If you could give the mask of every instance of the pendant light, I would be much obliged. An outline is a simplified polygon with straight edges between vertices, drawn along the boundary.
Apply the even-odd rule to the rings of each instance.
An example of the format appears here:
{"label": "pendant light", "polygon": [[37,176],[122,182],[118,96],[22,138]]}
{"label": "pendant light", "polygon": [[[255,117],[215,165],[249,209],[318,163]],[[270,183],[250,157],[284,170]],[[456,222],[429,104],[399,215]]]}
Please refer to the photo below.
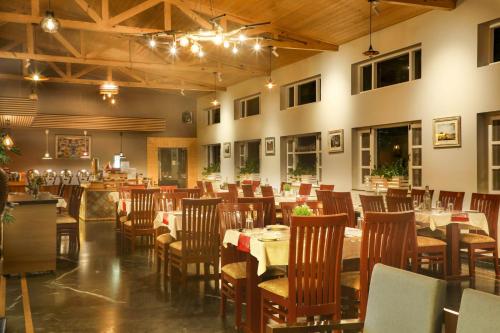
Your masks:
{"label": "pendant light", "polygon": [[48,140],[49,131],[47,128],[45,131],[46,150],[46,151],[43,157],[41,158],[44,160],[50,160],[53,158],[50,155],[49,151],[49,147]]}
{"label": "pendant light", "polygon": [[8,150],[12,149],[14,146],[14,142],[12,138],[10,137],[9,132],[10,124],[10,120],[8,119],[5,120],[6,126],[6,132],[3,134],[2,141],[3,146]]}
{"label": "pendant light", "polygon": [[120,159],[124,159],[126,158],[123,152],[123,132],[120,132],[120,151],[119,153]]}
{"label": "pendant light", "polygon": [[55,18],[54,13],[51,9],[51,1],[49,0],[47,12],[46,10],[44,17],[40,23],[41,26],[43,30],[44,31],[48,33],[56,33],[59,29],[60,25],[59,21]]}
{"label": "pendant light", "polygon": [[214,98],[211,102],[212,105],[215,106],[219,105],[219,101],[217,99],[217,72],[214,72]]}
{"label": "pendant light", "polygon": [[88,159],[90,158],[87,145],[87,132],[88,131],[84,130],[84,151],[81,156],[82,159]]}
{"label": "pendant light", "polygon": [[367,51],[363,52],[364,55],[370,57],[370,58],[379,54],[381,52],[374,50],[374,49],[372,45],[372,19],[373,5],[375,1],[376,0],[368,0],[368,1],[370,5],[369,27],[369,40],[370,42],[369,47]]}
{"label": "pendant light", "polygon": [[273,89],[273,88],[275,85],[272,79],[272,57],[273,53],[272,51],[272,47],[269,47],[269,76],[268,80],[266,84],[266,86],[269,90]]}

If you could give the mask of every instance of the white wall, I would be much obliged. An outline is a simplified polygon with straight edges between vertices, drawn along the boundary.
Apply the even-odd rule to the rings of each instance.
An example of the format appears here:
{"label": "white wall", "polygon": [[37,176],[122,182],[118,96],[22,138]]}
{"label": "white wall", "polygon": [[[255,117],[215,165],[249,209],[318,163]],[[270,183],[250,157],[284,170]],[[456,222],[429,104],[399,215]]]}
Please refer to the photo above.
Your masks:
{"label": "white wall", "polygon": [[[374,125],[419,120],[423,123],[423,184],[427,184],[436,189],[461,190],[467,192],[466,206],[471,192],[477,191],[477,113],[500,110],[500,63],[477,68],[477,24],[500,17],[500,0],[463,0],[454,11],[433,11],[373,34],[373,44],[377,50],[386,53],[419,43],[422,43],[422,79],[379,89],[357,95],[351,95],[351,64],[367,59],[361,53],[367,49],[368,39],[364,37],[340,46],[339,52],[326,52],[274,71],[273,79],[279,86],[318,74],[322,76],[322,102],[301,106],[292,110],[280,111],[279,89],[267,90],[264,77],[249,80],[228,88],[226,92],[218,93],[221,104],[221,124],[206,126],[205,113],[200,111],[210,106],[211,95],[198,99],[198,134],[200,150],[202,145],[276,136],[276,156],[261,156],[261,176],[269,178],[271,183],[278,184],[280,180],[280,136],[322,131],[323,137],[323,183],[334,183],[339,190],[350,190],[352,186],[352,155],[351,138],[352,128]],[[432,119],[447,116],[462,116],[462,148],[434,149],[432,145]],[[261,115],[234,121],[233,116],[233,100],[261,91]],[[345,131],[345,152],[341,154],[327,154],[326,149],[327,131],[341,128]],[[221,160],[221,175],[231,181],[235,175],[233,157]]]}

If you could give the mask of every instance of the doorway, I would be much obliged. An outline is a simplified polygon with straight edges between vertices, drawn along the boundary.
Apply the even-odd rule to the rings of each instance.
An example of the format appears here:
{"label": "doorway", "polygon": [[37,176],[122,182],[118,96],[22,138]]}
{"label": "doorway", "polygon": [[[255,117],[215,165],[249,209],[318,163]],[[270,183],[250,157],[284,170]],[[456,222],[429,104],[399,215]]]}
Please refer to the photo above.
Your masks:
{"label": "doorway", "polygon": [[158,161],[159,167],[158,182],[160,186],[176,185],[180,188],[187,188],[187,149],[185,148],[160,148],[158,151]]}

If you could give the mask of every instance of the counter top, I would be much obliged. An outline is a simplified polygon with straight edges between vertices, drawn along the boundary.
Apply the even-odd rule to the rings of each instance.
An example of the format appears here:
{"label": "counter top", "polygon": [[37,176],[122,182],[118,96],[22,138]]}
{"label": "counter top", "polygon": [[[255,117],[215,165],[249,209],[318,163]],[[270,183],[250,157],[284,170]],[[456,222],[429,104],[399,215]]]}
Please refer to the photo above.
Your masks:
{"label": "counter top", "polygon": [[9,193],[7,201],[9,203],[16,203],[20,205],[28,205],[51,204],[56,204],[59,198],[49,193],[40,193],[39,197],[35,198],[31,195],[26,193],[22,193]]}

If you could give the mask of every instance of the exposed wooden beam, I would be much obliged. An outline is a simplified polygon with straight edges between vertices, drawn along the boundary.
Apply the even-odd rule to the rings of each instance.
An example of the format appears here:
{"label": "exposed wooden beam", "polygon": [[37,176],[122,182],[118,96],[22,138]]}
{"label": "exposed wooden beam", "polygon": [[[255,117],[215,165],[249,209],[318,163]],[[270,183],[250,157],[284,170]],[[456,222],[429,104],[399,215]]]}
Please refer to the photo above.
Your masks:
{"label": "exposed wooden beam", "polygon": [[74,56],[78,58],[82,57],[81,53],[77,50],[76,49],[67,39],[62,36],[60,32],[56,32],[52,35],[56,38],[55,39],[59,41],[62,46]]}
{"label": "exposed wooden beam", "polygon": [[39,16],[40,12],[39,0],[31,0],[31,15],[35,16]]}
{"label": "exposed wooden beam", "polygon": [[140,82],[145,83],[145,79],[136,73],[132,70],[125,67],[117,67],[118,70],[132,79],[137,81]]}
{"label": "exposed wooden beam", "polygon": [[26,27],[26,38],[27,52],[30,53],[34,53],[34,47],[35,49],[34,40],[34,34],[33,25],[31,24],[27,24]]}
{"label": "exposed wooden beam", "polygon": [[456,8],[456,0],[378,0],[381,2],[394,4],[414,6],[426,7],[432,9],[451,10]]}
{"label": "exposed wooden beam", "polygon": [[89,4],[84,0],[74,0],[83,11],[86,12],[89,17],[97,23],[99,23],[101,22],[101,18],[93,8],[89,6]]}
{"label": "exposed wooden beam", "polygon": [[101,10],[102,20],[107,21],[109,18],[109,0],[101,0]]}
{"label": "exposed wooden beam", "polygon": [[72,68],[70,63],[66,63],[66,77],[71,77],[72,75]]}
{"label": "exposed wooden beam", "polygon": [[85,31],[81,30],[80,31],[80,52],[83,57],[85,57],[87,52],[86,48],[85,37]]}
{"label": "exposed wooden beam", "polygon": [[72,78],[80,78],[80,77],[85,75],[99,68],[100,68],[100,66],[92,65],[93,66],[88,66],[78,72],[74,74],[73,74]]}
{"label": "exposed wooden beam", "polygon": [[[58,18],[62,28],[67,29],[83,30],[104,33],[127,34],[140,34],[160,32],[160,30],[156,29],[134,27],[117,25],[113,26],[106,26],[92,22],[62,19]],[[0,21],[12,23],[26,24],[30,23],[35,24],[39,24],[42,19],[42,16],[27,15],[8,12],[0,12]]]}
{"label": "exposed wooden beam", "polygon": [[171,18],[172,12],[172,7],[170,3],[166,0],[164,0],[164,29],[167,31],[172,29],[172,22]]}
{"label": "exposed wooden beam", "polygon": [[113,26],[118,24],[124,21],[145,11],[150,8],[155,6],[164,0],[147,0],[111,18],[107,21],[107,25]]}
{"label": "exposed wooden beam", "polygon": [[112,81],[113,79],[112,69],[111,67],[107,67],[106,70],[106,80],[108,81]]}
{"label": "exposed wooden beam", "polygon": [[67,76],[55,63],[51,62],[47,62],[47,63],[60,77],[65,78]]}
{"label": "exposed wooden beam", "polygon": [[[171,90],[177,90],[182,89],[190,91],[213,91],[213,87],[211,88],[189,84],[167,83],[134,82],[124,81],[112,81],[116,84],[121,87],[144,88],[158,89]],[[61,83],[83,84],[88,85],[96,85],[98,86],[106,82],[106,80],[100,80],[84,79],[53,77],[48,77],[48,82]],[[8,74],[0,74],[0,79],[19,80],[25,80],[22,76],[18,75]],[[217,88],[219,90],[223,90],[218,87]]]}
{"label": "exposed wooden beam", "polygon": [[212,29],[213,25],[205,19],[195,12],[188,6],[181,1],[173,0],[166,0],[178,8],[187,16],[201,27],[205,29]]}
{"label": "exposed wooden beam", "polygon": [[7,44],[1,47],[0,50],[1,51],[9,51],[18,46],[23,44],[22,42],[18,41],[12,41]]}

